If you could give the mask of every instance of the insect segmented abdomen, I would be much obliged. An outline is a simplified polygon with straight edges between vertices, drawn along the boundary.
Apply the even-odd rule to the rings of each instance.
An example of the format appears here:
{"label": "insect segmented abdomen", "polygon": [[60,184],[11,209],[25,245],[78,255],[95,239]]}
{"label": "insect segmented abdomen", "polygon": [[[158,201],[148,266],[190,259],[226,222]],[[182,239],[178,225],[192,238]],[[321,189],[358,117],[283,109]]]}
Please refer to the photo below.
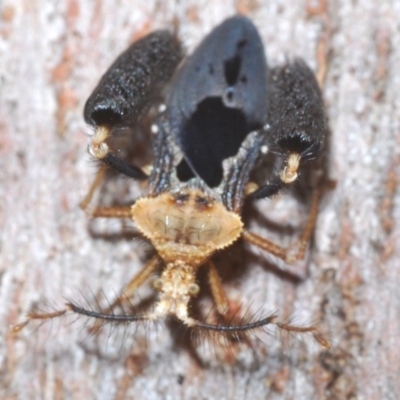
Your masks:
{"label": "insect segmented abdomen", "polygon": [[96,127],[103,126],[110,128],[120,124],[133,125],[147,110],[153,99],[171,78],[183,55],[182,49],[179,40],[172,34],[165,30],[155,32],[132,44],[125,52],[120,55],[103,76],[87,101],[84,110],[84,117],[86,122]]}

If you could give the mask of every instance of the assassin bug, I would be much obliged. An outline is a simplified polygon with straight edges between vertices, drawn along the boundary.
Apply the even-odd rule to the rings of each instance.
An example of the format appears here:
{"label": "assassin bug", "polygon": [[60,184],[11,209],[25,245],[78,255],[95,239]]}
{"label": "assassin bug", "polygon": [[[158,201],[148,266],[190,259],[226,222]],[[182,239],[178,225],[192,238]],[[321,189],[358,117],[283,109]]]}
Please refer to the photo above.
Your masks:
{"label": "assassin bug", "polygon": [[[228,247],[240,237],[289,263],[303,258],[317,215],[319,192],[314,193],[309,217],[296,251],[284,248],[245,229],[241,216],[244,200],[269,198],[295,181],[303,164],[317,158],[322,152],[327,127],[320,90],[313,74],[303,61],[298,60],[277,68],[268,69],[262,41],[254,25],[246,17],[234,16],[216,27],[182,64],[183,52],[177,37],[167,31],[157,31],[136,42],[118,57],[102,78],[85,105],[84,118],[96,130],[89,146],[89,153],[104,164],[133,179],[147,181],[147,191],[129,207],[97,207],[93,212],[93,217],[131,218],[141,234],[152,243],[156,253],[107,310],[97,311],[85,309],[72,302],[67,304],[67,309],[47,314],[30,313],[27,320],[54,318],[69,310],[101,321],[128,322],[157,319],[171,315],[189,327],[228,333],[238,333],[273,323],[290,332],[310,332],[325,347],[330,346],[314,326],[302,327],[277,322],[275,315],[255,321],[240,320],[232,314],[215,265],[212,260],[213,254]],[[153,142],[154,158],[150,176],[137,166],[129,164],[112,151],[108,143],[118,128],[135,125],[149,110],[155,96],[165,92],[165,106],[162,106],[153,126]],[[195,279],[198,268],[207,267],[212,295],[222,322],[213,324],[196,319],[189,312],[189,301],[201,290]],[[114,312],[158,269],[163,270],[154,285],[160,294],[153,311],[143,314]],[[253,190],[248,190],[250,174],[257,160],[264,155],[266,147],[281,158],[279,172]]]}

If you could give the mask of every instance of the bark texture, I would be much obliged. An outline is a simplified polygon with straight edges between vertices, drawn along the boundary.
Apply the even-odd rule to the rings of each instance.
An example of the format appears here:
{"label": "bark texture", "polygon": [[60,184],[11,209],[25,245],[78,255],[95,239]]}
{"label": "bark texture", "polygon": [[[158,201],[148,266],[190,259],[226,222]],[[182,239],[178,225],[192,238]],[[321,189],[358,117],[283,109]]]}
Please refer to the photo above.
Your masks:
{"label": "bark texture", "polygon": [[[182,2],[152,0],[88,1],[4,0],[0,2],[0,393],[1,399],[396,399],[400,397],[400,290],[400,195],[397,185],[400,169],[400,4],[398,0],[232,1],[190,0]],[[265,314],[278,309],[281,320],[293,319],[300,324],[315,323],[327,336],[333,346],[328,352],[304,337],[295,338],[259,332],[252,348],[245,345],[239,350],[234,364],[215,341],[197,347],[197,355],[179,342],[186,338],[169,323],[141,328],[106,326],[98,337],[88,334],[84,319],[64,318],[39,326],[32,323],[16,336],[9,332],[10,325],[20,322],[33,303],[61,308],[66,297],[95,304],[94,296],[111,299],[148,258],[149,247],[136,237],[109,239],[124,227],[117,221],[99,221],[92,224],[78,206],[87,191],[96,169],[86,152],[88,128],[82,118],[83,104],[106,68],[133,40],[155,29],[175,26],[189,51],[218,23],[238,11],[249,16],[260,30],[271,64],[283,63],[286,57],[302,57],[320,76],[331,128],[329,166],[330,177],[338,182],[335,189],[324,194],[313,245],[306,263],[298,268],[304,279],[295,283],[273,268],[261,251],[240,243],[226,255],[232,264],[223,274],[226,290],[233,303]],[[258,233],[288,245],[305,221],[307,206],[289,194],[259,203],[246,222]],[[134,199],[139,189],[128,180],[114,178],[99,192],[103,204],[118,196]],[[267,228],[276,225],[292,228],[292,235]],[[149,285],[139,292],[143,298],[153,293]],[[211,305],[206,295],[203,307]]]}

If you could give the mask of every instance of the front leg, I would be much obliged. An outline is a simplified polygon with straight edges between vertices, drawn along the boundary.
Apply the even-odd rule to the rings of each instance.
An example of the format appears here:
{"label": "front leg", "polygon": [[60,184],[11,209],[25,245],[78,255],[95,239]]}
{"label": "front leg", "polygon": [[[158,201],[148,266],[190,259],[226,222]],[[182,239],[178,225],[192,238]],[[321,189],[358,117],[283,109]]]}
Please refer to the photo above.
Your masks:
{"label": "front leg", "polygon": [[318,212],[318,208],[321,195],[321,188],[315,188],[313,192],[308,219],[305,227],[298,241],[291,246],[287,248],[278,245],[267,239],[263,238],[256,234],[246,230],[243,231],[242,238],[248,242],[266,251],[290,264],[294,263],[304,258],[306,249],[312,234],[315,228],[315,225]]}

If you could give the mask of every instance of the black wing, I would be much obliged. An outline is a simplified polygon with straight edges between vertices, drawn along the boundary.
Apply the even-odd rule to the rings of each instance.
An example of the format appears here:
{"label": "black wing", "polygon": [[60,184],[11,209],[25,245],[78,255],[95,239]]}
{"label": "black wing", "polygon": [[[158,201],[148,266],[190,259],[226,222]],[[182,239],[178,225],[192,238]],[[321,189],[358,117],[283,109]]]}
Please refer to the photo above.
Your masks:
{"label": "black wing", "polygon": [[220,184],[223,176],[222,161],[227,158],[236,155],[242,142],[248,133],[263,126],[267,119],[267,67],[263,44],[255,27],[246,17],[236,16],[225,21],[211,32],[203,41],[183,66],[175,80],[168,104],[169,119],[174,137],[183,152],[184,159],[178,167],[178,177],[182,180],[187,180],[197,175],[210,187],[215,187]]}

